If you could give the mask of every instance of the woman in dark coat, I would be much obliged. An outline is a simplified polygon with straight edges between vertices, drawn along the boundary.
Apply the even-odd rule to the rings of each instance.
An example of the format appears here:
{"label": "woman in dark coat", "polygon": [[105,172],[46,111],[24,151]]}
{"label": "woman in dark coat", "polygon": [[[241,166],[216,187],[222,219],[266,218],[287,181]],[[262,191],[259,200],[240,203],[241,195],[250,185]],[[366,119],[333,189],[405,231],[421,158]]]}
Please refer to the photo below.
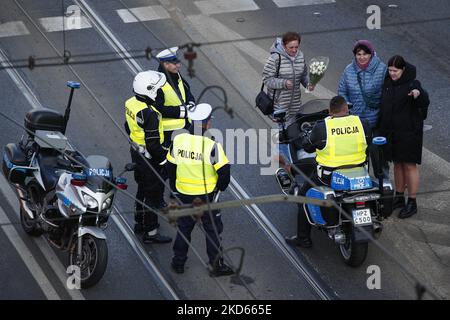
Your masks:
{"label": "woman in dark coat", "polygon": [[[387,159],[394,162],[394,172],[396,195],[394,202],[394,208],[402,208],[399,214],[399,218],[407,218],[417,213],[416,196],[419,184],[419,173],[417,164],[421,164],[423,135],[423,110],[428,107],[429,103],[428,95],[416,78],[416,67],[406,62],[401,56],[395,55],[388,62],[388,72],[383,87],[380,115],[380,130],[388,139],[388,146]],[[408,200],[405,207],[404,193],[407,188],[408,194]]]}

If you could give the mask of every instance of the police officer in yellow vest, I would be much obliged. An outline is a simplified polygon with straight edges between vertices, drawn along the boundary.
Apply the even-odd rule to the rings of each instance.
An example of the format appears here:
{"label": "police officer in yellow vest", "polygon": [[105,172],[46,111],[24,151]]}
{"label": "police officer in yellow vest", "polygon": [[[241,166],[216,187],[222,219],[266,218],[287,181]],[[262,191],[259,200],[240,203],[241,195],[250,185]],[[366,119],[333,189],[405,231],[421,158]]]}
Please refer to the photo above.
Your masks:
{"label": "police officer in yellow vest", "polygon": [[145,71],[137,74],[134,79],[133,85],[133,89],[135,96],[129,99],[125,103],[125,128],[133,143],[130,151],[132,160],[136,165],[134,176],[138,186],[136,198],[144,203],[153,209],[143,208],[141,204],[136,202],[135,207],[135,233],[144,232],[143,239],[144,243],[166,243],[171,242],[172,238],[158,234],[158,217],[152,210],[157,210],[161,208],[163,203],[164,185],[158,176],[164,175],[163,171],[166,161],[167,150],[162,147],[164,139],[160,113],[154,106],[154,101],[158,89],[162,87],[166,82],[165,74],[154,71]]}
{"label": "police officer in yellow vest", "polygon": [[[313,175],[311,179],[317,186],[330,184],[331,174],[334,169],[342,167],[361,166],[366,164],[368,143],[370,142],[372,133],[369,124],[366,120],[362,120],[357,116],[349,115],[348,106],[344,98],[339,95],[331,99],[329,109],[329,117],[316,123],[311,132],[307,135],[302,137],[302,144],[306,152],[316,152],[317,171]],[[308,221],[302,203],[299,207],[297,222],[297,236],[285,239],[290,244],[305,247],[312,247],[312,242],[310,236],[311,227]],[[305,182],[298,193],[304,197],[311,186]]]}
{"label": "police officer in yellow vest", "polygon": [[172,132],[179,129],[188,128],[190,124],[186,117],[186,110],[184,106],[193,107],[195,104],[195,99],[191,92],[189,84],[181,76],[179,72],[181,67],[181,63],[177,56],[178,47],[173,47],[162,51],[155,56],[160,60],[160,65],[158,71],[165,74],[167,78],[167,82],[162,88],[158,90],[156,99],[155,100],[155,106],[161,113],[163,117],[163,125],[165,140],[164,146],[169,147],[172,140],[171,138]]}
{"label": "police officer in yellow vest", "polygon": [[[168,174],[172,190],[176,191],[179,198],[184,204],[191,204],[195,198],[199,198],[206,202],[208,197],[209,201],[213,201],[214,194],[219,190],[224,191],[228,186],[230,179],[230,165],[221,145],[203,134],[210,126],[211,105],[207,104],[198,104],[194,110],[188,112],[193,124],[189,132],[182,133],[175,136],[167,157],[168,161],[167,166]],[[225,264],[221,256],[220,235],[223,229],[220,213],[214,210],[210,212],[205,212],[201,218],[204,229],[207,234],[206,241],[207,252],[212,270],[209,274],[214,277],[234,274],[233,270]],[[180,234],[190,241],[192,231],[197,221],[192,217],[182,217],[177,220],[179,229],[173,247],[174,254],[171,265],[175,273],[183,273],[189,246]]]}

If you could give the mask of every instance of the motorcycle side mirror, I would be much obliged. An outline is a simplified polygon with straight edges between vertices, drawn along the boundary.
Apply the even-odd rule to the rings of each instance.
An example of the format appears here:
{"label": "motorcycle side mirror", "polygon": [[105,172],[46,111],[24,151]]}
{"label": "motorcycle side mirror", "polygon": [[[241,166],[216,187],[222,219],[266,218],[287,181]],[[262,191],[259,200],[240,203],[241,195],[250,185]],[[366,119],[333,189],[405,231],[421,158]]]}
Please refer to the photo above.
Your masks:
{"label": "motorcycle side mirror", "polygon": [[136,163],[127,163],[125,166],[125,171],[134,171],[136,168]]}

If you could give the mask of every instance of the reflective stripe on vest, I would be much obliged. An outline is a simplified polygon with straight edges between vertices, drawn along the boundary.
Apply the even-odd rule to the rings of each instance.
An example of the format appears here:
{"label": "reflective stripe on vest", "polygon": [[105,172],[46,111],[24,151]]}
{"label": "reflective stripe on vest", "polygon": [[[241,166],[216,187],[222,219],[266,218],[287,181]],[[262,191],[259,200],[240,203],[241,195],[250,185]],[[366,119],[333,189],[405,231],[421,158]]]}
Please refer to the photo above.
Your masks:
{"label": "reflective stripe on vest", "polygon": [[367,145],[364,130],[360,119],[356,116],[345,116],[347,117],[329,118],[331,117],[325,119],[327,134],[327,139],[326,146],[321,150],[316,150],[316,159],[318,164],[327,167],[334,168],[346,165],[358,164],[363,163],[366,159],[366,151]]}
{"label": "reflective stripe on vest", "polygon": [[[213,192],[216,186],[218,178],[216,171],[229,162],[225,154],[221,145],[206,137],[193,135],[187,133],[183,133],[176,136],[173,142],[172,149],[172,153],[167,155],[168,161],[177,165],[176,176],[176,188],[178,192],[188,195],[203,195]],[[210,155],[215,145],[217,145],[216,152],[216,164],[211,164]]]}
{"label": "reflective stripe on vest", "polygon": [[[173,88],[167,80],[165,85],[161,88],[164,94],[164,106],[179,106],[186,103],[186,97],[184,85],[180,75],[179,74],[178,85],[179,91],[183,100],[184,101],[180,101],[179,97]],[[163,118],[162,120],[164,131],[172,131],[176,130],[181,129],[185,126],[185,119]]]}
{"label": "reflective stripe on vest", "polygon": [[[130,139],[137,144],[145,147],[145,133],[143,128],[138,125],[136,119],[136,115],[142,110],[149,106],[145,103],[137,100],[136,97],[132,97],[125,102],[125,117],[129,127],[130,131]],[[161,145],[164,141],[164,136],[162,123],[161,119],[162,119],[161,113],[155,108],[152,105],[151,107],[157,114],[159,122],[159,126],[158,128],[160,139]]]}

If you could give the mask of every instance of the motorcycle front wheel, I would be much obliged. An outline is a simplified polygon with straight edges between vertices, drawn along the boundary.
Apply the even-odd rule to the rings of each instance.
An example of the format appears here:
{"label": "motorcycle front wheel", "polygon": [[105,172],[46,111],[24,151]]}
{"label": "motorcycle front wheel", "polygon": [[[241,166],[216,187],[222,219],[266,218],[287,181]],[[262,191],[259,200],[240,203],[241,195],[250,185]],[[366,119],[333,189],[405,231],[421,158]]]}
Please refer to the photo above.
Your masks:
{"label": "motorcycle front wheel", "polygon": [[365,260],[367,255],[368,249],[368,242],[355,242],[353,238],[351,233],[346,235],[346,240],[345,244],[340,244],[339,247],[340,252],[343,259],[346,264],[352,267],[359,267]]}
{"label": "motorcycle front wheel", "polygon": [[34,237],[38,237],[42,235],[43,231],[37,224],[35,220],[30,218],[23,208],[20,208],[20,219],[21,225],[23,229],[27,234],[32,236]]}
{"label": "motorcycle front wheel", "polygon": [[79,279],[82,290],[91,287],[100,281],[106,270],[108,255],[108,248],[104,239],[99,239],[90,234],[86,234],[82,236],[82,250],[81,257],[78,257],[78,240],[76,237],[74,249],[69,252],[69,266],[74,266],[80,269],[74,273],[79,275]]}
{"label": "motorcycle front wheel", "polygon": [[[42,188],[37,181],[33,180],[27,186],[27,192],[29,196],[28,201],[33,205],[33,209],[31,209],[35,217],[37,216],[38,212],[40,212],[42,205],[42,200],[45,195],[45,191]],[[20,219],[21,225],[24,231],[30,236],[37,237],[43,234],[43,231],[39,225],[36,221],[37,219],[30,218],[26,211],[20,206]]]}

